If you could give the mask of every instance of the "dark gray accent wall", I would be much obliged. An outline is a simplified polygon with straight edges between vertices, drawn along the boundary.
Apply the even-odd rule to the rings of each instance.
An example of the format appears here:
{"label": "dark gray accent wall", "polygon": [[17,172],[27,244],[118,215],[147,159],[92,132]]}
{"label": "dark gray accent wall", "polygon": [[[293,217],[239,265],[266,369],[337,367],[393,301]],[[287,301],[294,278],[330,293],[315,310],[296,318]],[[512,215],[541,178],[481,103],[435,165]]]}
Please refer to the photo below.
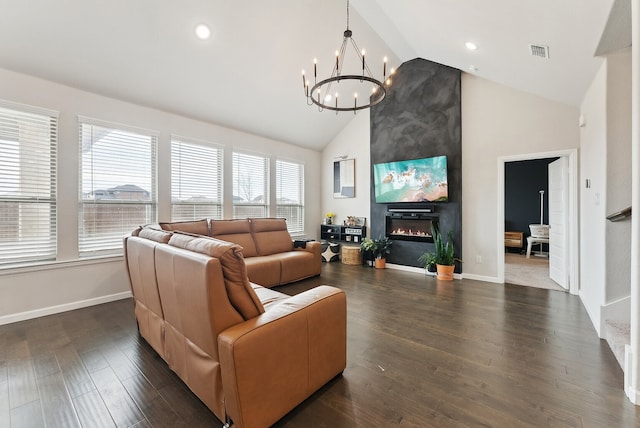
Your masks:
{"label": "dark gray accent wall", "polygon": [[[461,130],[461,71],[419,58],[402,64],[396,72],[386,100],[371,109],[371,172],[374,164],[378,163],[447,155],[449,202],[429,204],[439,214],[441,231],[445,234],[452,230],[457,256],[461,258],[462,240],[461,202],[462,197]],[[433,244],[427,243],[395,240],[393,244],[392,253],[388,258],[388,262],[409,266],[419,266],[417,259],[422,253],[433,249]],[[371,237],[375,238],[384,234],[385,220],[388,204],[375,203],[375,192],[371,187]],[[400,204],[409,208],[426,206],[419,203]],[[456,272],[461,272],[461,266],[456,266]]]}

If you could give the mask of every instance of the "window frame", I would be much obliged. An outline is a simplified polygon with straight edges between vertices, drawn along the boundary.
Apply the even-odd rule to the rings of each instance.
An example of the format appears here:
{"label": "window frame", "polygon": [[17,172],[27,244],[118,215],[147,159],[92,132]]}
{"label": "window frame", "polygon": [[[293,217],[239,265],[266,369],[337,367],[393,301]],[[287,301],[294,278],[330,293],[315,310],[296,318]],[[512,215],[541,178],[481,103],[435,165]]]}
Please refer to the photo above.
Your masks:
{"label": "window frame", "polygon": [[[231,155],[232,159],[231,161],[232,169],[231,173],[232,185],[232,219],[238,219],[250,217],[257,218],[266,218],[270,217],[270,170],[271,156],[266,154],[255,152],[234,149]],[[250,189],[247,202],[236,202],[235,198],[241,196],[236,194],[236,185],[240,186],[239,179],[236,175],[236,156],[246,156],[261,159],[264,165],[263,174],[264,174],[263,195],[258,195],[255,197],[263,196],[263,203],[254,203],[249,199],[254,199]],[[241,207],[245,208],[247,212],[252,209],[257,208],[261,208],[263,213],[259,214],[255,211],[249,215],[237,215],[237,209]]]}
{"label": "window frame", "polygon": [[[149,130],[128,125],[105,121],[78,115],[78,130],[79,151],[78,168],[78,221],[77,234],[78,238],[77,249],[79,259],[99,257],[123,256],[122,242],[117,237],[123,237],[142,224],[157,222],[158,205],[157,176],[158,168],[157,164],[159,140],[159,132]],[[144,138],[149,138],[149,150],[150,154],[149,165],[149,181],[151,189],[148,190],[149,200],[137,199],[128,200],[124,199],[105,200],[101,199],[84,199],[83,168],[83,125],[91,126],[92,132],[96,126],[105,131],[124,133]],[[99,239],[88,237],[84,220],[86,209],[89,205],[99,206],[126,207],[132,209],[136,206],[143,206],[148,213],[142,222],[134,221],[122,226],[121,230],[111,232],[112,237],[106,232],[104,239],[109,240],[110,244],[98,244]],[[102,221],[97,225],[104,225]]]}
{"label": "window frame", "polygon": [[[170,153],[171,161],[170,165],[171,187],[170,197],[171,201],[171,217],[172,221],[178,221],[197,220],[203,218],[216,219],[220,219],[224,218],[224,159],[225,153],[224,146],[200,140],[180,136],[176,135],[172,135],[170,141]],[[174,155],[174,145],[189,146],[193,149],[209,152],[216,152],[217,165],[207,165],[217,169],[217,188],[214,193],[218,193],[219,197],[217,202],[198,201],[186,202],[175,199],[175,187],[174,174],[176,165]],[[193,207],[194,215],[189,218],[182,216],[176,216],[175,208],[180,207],[189,207]],[[217,211],[217,215],[211,215],[208,213],[204,215],[196,215],[197,207],[214,207],[214,211]],[[187,160],[187,167],[192,169],[207,163],[205,158],[199,159],[198,162],[189,163]],[[188,181],[185,185],[189,185]]]}
{"label": "window frame", "polygon": [[[58,157],[59,111],[16,103],[0,99],[0,108],[6,111],[6,125],[3,129],[7,134],[3,141],[16,143],[17,165],[8,161],[10,148],[8,143],[2,161],[4,171],[0,171],[0,177],[4,177],[10,183],[10,170],[16,171],[20,178],[27,174],[26,189],[22,189],[12,196],[0,196],[0,207],[10,204],[18,204],[17,214],[14,218],[17,222],[15,236],[3,236],[10,244],[4,251],[0,245],[0,254],[4,254],[0,262],[0,270],[36,264],[49,263],[58,259],[58,229],[57,225],[58,205]],[[24,208],[19,208],[23,205],[30,208],[45,204],[48,212],[43,217],[49,220],[40,224],[40,213],[35,214],[36,233],[30,227],[25,228],[23,223],[32,218],[33,213],[22,215]],[[43,137],[32,133],[23,137],[19,134],[29,127],[35,127],[37,131],[42,131]],[[26,171],[21,166],[24,161],[31,165],[35,158],[36,171]],[[9,125],[15,121],[16,139],[10,138],[12,129]],[[22,146],[28,146],[29,150],[22,153]],[[45,179],[41,181],[42,174],[41,167],[45,172]],[[4,257],[5,253],[13,254],[13,257]],[[30,240],[27,235],[36,238]],[[6,191],[10,192],[8,183]],[[42,194],[43,188],[48,190]],[[41,228],[46,231],[40,233]],[[21,184],[25,180],[19,180]]]}
{"label": "window frame", "polygon": [[[287,226],[289,233],[293,236],[301,236],[305,234],[305,163],[301,161],[278,157],[275,162],[276,200],[276,217],[283,217],[287,219]],[[282,203],[278,202],[282,199],[281,188],[282,184],[281,167],[282,164],[295,165],[298,169],[298,188],[296,193],[298,193],[298,203]],[[297,215],[299,219],[297,222],[293,222],[288,216],[280,214],[278,210],[285,208],[289,210],[295,208],[299,209]]]}

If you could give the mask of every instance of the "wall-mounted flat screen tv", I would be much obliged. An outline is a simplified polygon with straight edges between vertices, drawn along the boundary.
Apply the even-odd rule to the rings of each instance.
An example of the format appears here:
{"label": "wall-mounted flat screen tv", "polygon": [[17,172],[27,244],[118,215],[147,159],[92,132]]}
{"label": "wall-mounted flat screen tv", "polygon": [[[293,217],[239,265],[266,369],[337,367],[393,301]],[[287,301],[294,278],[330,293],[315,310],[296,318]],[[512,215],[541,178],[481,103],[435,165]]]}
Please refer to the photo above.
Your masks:
{"label": "wall-mounted flat screen tv", "polygon": [[374,164],[374,183],[375,199],[377,203],[427,202],[448,202],[447,161],[446,155],[435,157]]}

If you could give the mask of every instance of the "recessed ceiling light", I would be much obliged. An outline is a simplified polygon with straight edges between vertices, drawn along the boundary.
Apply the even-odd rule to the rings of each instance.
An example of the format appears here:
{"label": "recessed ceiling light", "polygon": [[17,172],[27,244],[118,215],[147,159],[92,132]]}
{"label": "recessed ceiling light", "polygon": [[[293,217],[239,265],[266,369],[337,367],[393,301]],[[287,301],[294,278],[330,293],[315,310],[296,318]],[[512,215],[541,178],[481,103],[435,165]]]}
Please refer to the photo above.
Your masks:
{"label": "recessed ceiling light", "polygon": [[472,50],[476,50],[478,46],[475,43],[471,42],[466,42],[465,45],[467,49]]}
{"label": "recessed ceiling light", "polygon": [[202,40],[206,40],[210,37],[211,33],[210,27],[205,24],[198,24],[195,29],[195,33],[198,38]]}

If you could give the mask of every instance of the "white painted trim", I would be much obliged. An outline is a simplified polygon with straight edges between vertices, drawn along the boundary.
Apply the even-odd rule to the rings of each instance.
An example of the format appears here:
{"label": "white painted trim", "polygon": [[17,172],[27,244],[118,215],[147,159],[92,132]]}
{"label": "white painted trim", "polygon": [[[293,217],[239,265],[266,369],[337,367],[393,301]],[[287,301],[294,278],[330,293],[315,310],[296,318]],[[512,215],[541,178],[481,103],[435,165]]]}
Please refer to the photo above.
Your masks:
{"label": "white painted trim", "polygon": [[386,267],[390,269],[403,271],[421,274],[425,275],[425,273],[428,273],[424,268],[408,266],[396,264],[388,263],[386,263]]}
{"label": "white painted trim", "polygon": [[569,223],[570,227],[569,246],[569,292],[574,295],[579,294],[579,230],[578,215],[579,211],[578,200],[579,189],[578,174],[578,149],[569,149],[564,150],[497,157],[497,214],[496,218],[498,231],[496,252],[497,256],[497,279],[504,284],[504,219],[505,211],[504,202],[505,194],[504,190],[505,184],[504,168],[507,162],[541,159],[555,157],[568,157],[569,185]]}
{"label": "white painted trim", "polygon": [[4,316],[0,317],[0,325],[3,325],[50,315],[87,307],[101,304],[124,299],[132,297],[132,293],[129,291],[119,293],[73,302],[63,304],[14,314]]}
{"label": "white painted trim", "polygon": [[462,276],[465,280],[466,279],[481,281],[485,282],[503,284],[505,280],[501,280],[497,277],[494,277],[478,275],[473,274],[463,273]]}
{"label": "white painted trim", "polygon": [[[386,267],[390,269],[416,273],[426,276],[430,276],[435,277],[437,274],[429,272],[423,268],[394,264],[390,263],[386,263]],[[454,279],[462,279],[464,274],[454,273]]]}
{"label": "white painted trim", "polygon": [[627,296],[608,303],[601,306],[601,317],[600,322],[602,327],[604,327],[604,323],[607,319],[617,321],[619,322],[630,323],[630,314],[631,296]]}
{"label": "white painted trim", "polygon": [[638,400],[639,396],[638,391],[632,387],[632,357],[633,357],[631,345],[627,344],[625,346],[624,365],[623,369],[624,375],[624,389],[625,393],[629,399],[633,404],[639,404]]}
{"label": "white painted trim", "polygon": [[604,338],[601,336],[600,321],[599,319],[595,316],[600,314],[595,314],[590,311],[590,309],[589,305],[585,304],[584,300],[584,296],[581,294],[579,294],[582,304],[588,315],[597,333],[599,338]]}

